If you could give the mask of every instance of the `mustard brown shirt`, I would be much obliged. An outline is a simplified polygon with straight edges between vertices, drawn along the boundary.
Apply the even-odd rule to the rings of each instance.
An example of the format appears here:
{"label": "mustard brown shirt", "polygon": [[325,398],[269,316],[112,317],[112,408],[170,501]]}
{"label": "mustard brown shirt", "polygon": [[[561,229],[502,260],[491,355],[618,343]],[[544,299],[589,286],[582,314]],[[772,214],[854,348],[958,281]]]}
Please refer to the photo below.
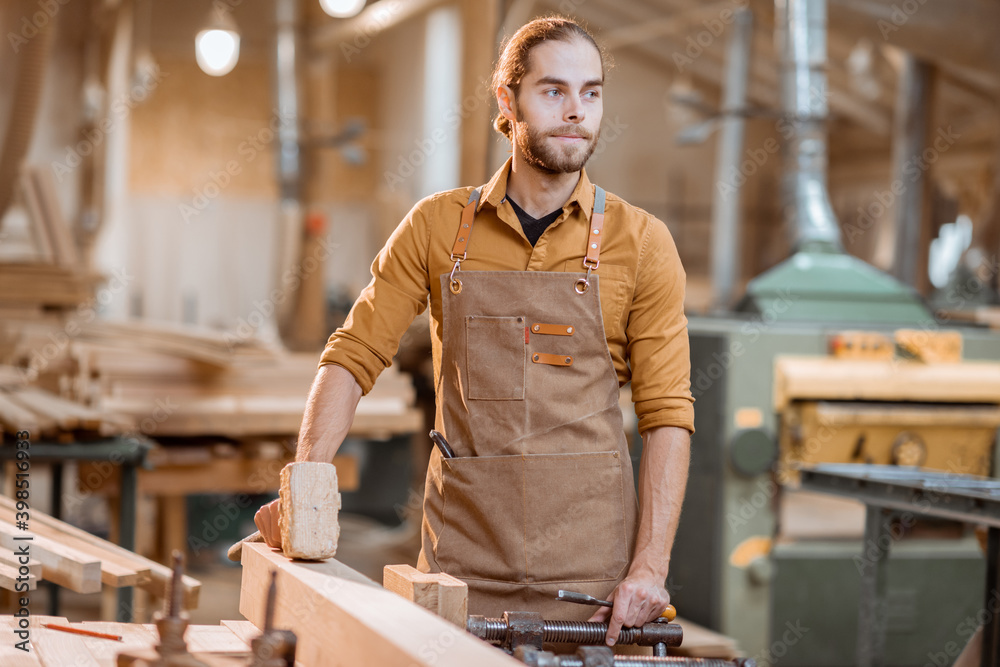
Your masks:
{"label": "mustard brown shirt", "polygon": [[[600,298],[606,339],[620,386],[630,381],[640,432],[659,426],[678,426],[693,432],[693,399],[690,392],[690,367],[687,320],[683,312],[685,276],[674,242],[663,222],[608,192],[599,269]],[[335,364],[346,368],[367,394],[381,371],[389,366],[404,332],[430,301],[430,311],[435,386],[440,376],[442,328],[441,275],[451,273],[454,263],[449,259],[462,211],[473,188],[465,187],[432,195],[417,203],[395,230],[372,264],[373,281],[362,291],[343,326],[330,336],[319,365]],[[584,170],[562,212],[532,247],[505,195],[511,162],[510,158],[483,189],[482,199],[461,271],[534,271],[585,272],[582,263],[588,238],[595,191]]]}

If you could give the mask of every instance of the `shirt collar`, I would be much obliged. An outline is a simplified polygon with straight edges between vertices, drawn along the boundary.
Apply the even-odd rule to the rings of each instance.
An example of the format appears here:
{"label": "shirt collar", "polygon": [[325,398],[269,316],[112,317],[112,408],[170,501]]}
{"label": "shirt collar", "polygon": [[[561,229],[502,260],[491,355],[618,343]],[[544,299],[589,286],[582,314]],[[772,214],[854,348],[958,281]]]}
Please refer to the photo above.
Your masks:
{"label": "shirt collar", "polygon": [[[512,163],[511,156],[483,188],[480,209],[485,202],[490,204],[497,209],[506,197],[506,189]],[[566,209],[576,203],[580,208],[584,215],[590,219],[594,203],[594,188],[588,177],[585,168],[581,170],[580,179],[563,207]]]}

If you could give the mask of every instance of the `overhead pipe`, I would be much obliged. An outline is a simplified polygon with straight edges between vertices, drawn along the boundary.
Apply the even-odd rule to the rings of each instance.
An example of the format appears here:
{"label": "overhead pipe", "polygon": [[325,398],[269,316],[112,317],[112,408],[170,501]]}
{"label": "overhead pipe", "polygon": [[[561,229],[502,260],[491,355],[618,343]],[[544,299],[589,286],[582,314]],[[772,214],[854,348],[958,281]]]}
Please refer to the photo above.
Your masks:
{"label": "overhead pipe", "polygon": [[731,304],[741,273],[741,179],[734,177],[730,183],[723,182],[731,172],[739,168],[743,150],[746,119],[743,112],[746,104],[753,31],[753,15],[749,9],[741,8],[734,13],[733,31],[727,48],[725,84],[722,114],[723,118],[719,139],[715,174],[718,184],[713,195],[712,220],[712,282],[716,310],[727,310]]}
{"label": "overhead pipe", "polygon": [[828,112],[828,92],[826,71],[826,0],[776,0],[776,29],[781,63],[783,134],[787,134],[785,165],[782,184],[785,219],[794,235],[796,251],[817,252],[842,252],[839,227],[830,202],[827,186],[828,157],[826,127]]}

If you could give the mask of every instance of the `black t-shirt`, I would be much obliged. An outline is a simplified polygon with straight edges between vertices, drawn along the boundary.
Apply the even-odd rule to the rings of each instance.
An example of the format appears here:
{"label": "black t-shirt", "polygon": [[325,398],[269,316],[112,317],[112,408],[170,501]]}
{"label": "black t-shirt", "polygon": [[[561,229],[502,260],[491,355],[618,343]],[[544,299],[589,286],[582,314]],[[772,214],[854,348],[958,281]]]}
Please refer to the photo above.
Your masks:
{"label": "black t-shirt", "polygon": [[535,219],[527,213],[512,199],[508,195],[507,200],[511,205],[517,216],[522,226],[524,232],[530,243],[534,246],[544,231],[559,217],[562,212],[562,207],[541,218]]}

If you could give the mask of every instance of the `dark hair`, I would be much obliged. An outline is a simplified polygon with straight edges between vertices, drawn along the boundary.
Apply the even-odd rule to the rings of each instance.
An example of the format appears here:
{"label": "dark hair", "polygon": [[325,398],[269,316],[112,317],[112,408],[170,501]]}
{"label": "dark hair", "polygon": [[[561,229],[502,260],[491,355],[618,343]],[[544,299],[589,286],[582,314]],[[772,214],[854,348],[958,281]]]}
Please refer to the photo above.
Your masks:
{"label": "dark hair", "polygon": [[[523,78],[529,70],[531,49],[545,41],[554,40],[567,42],[581,38],[592,44],[600,55],[603,74],[607,59],[606,55],[590,33],[574,20],[558,16],[550,16],[535,19],[521,27],[503,44],[500,56],[492,76],[492,89],[494,93],[498,87],[505,85],[516,93]],[[511,140],[512,136],[511,122],[499,112],[494,122],[495,129]]]}

